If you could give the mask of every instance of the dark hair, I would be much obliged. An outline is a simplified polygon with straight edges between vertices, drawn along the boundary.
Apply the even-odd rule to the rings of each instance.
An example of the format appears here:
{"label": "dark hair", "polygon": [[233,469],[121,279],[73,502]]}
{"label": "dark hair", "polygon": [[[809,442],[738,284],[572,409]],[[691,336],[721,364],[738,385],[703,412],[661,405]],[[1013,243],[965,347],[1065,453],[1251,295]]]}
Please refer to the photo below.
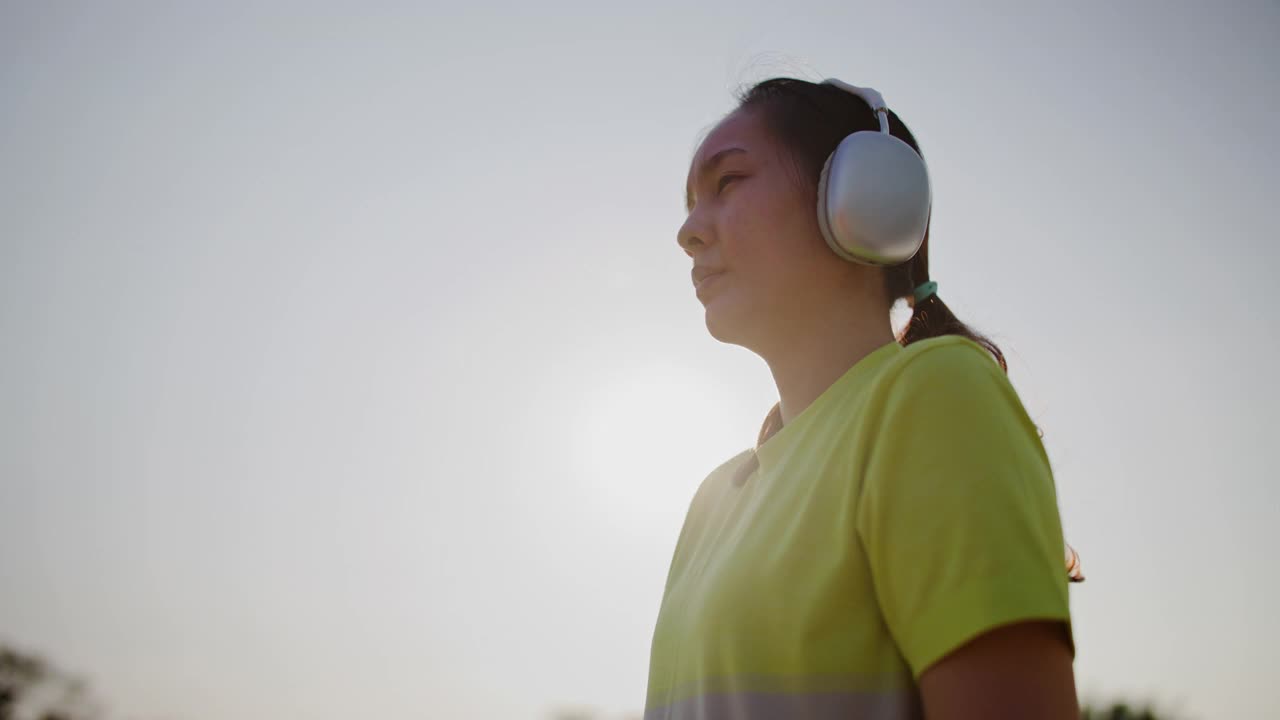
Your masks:
{"label": "dark hair", "polygon": [[[873,111],[862,99],[835,85],[813,83],[793,78],[779,77],[762,81],[737,94],[738,110],[759,111],[766,129],[782,148],[793,169],[797,182],[816,199],[819,175],[827,157],[848,134],[864,130],[879,131],[879,123]],[[935,292],[917,305],[913,298],[914,288],[930,279],[928,265],[929,232],[926,228],[924,241],[916,255],[909,262],[884,268],[885,287],[890,304],[904,297],[913,310],[910,321],[896,339],[904,346],[920,340],[945,335],[961,335],[987,349],[1007,374],[1008,368],[1003,354],[997,345],[959,320]],[[923,157],[916,139],[891,109],[888,113],[890,133],[908,144]]]}

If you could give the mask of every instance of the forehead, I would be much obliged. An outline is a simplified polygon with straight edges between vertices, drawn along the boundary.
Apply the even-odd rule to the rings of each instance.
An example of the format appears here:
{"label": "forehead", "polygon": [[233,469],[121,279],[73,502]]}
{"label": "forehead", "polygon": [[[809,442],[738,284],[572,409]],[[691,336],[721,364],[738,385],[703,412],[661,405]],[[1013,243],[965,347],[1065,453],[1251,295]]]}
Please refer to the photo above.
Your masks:
{"label": "forehead", "polygon": [[768,144],[768,139],[754,113],[738,110],[727,116],[717,124],[700,144],[690,164],[686,181],[686,209],[693,205],[694,188],[700,179],[700,174],[710,170],[709,162],[723,151],[732,148],[742,148],[746,153],[726,153],[724,157],[746,156],[758,160],[763,159],[764,151]]}
{"label": "forehead", "polygon": [[688,180],[696,180],[696,171],[719,151],[729,147],[739,146],[755,154],[763,142],[758,123],[753,114],[741,111],[735,111],[716,124],[700,144],[690,164]]}

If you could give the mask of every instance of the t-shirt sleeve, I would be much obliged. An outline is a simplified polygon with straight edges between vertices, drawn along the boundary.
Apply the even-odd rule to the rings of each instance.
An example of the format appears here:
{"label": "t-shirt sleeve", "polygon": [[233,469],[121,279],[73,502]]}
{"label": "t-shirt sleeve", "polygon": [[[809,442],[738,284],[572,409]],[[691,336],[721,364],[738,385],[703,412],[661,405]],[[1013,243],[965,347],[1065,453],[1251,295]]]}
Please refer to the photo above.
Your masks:
{"label": "t-shirt sleeve", "polygon": [[1074,657],[1061,524],[1050,465],[1034,426],[1004,372],[984,349],[972,342],[939,343],[908,359],[883,394],[876,434],[868,452],[856,516],[857,534],[866,552],[885,622],[917,678],[934,662],[982,632],[1012,622],[1035,619],[1061,619]]}

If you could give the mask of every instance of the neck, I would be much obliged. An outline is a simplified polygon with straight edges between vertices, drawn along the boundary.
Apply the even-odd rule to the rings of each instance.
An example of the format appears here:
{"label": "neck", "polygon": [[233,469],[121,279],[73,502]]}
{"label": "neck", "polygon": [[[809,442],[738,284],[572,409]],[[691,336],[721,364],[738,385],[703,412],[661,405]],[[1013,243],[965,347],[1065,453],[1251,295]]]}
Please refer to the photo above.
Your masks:
{"label": "neck", "polygon": [[761,353],[770,369],[779,393],[781,418],[784,425],[802,412],[819,396],[860,360],[876,349],[895,340],[887,312],[881,322],[868,322],[866,316],[828,314],[812,316],[806,327],[793,327],[784,342],[779,342],[769,353]]}

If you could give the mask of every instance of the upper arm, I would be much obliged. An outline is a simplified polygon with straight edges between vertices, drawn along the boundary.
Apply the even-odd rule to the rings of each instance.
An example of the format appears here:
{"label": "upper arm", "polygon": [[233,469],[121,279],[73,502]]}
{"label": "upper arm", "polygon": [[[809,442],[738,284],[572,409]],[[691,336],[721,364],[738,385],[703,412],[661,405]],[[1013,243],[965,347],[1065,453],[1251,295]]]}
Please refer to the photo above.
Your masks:
{"label": "upper arm", "polygon": [[1048,720],[1077,720],[1079,716],[1072,666],[1072,654],[1059,621],[1028,621],[1001,626],[977,636],[924,670],[919,682],[926,718],[930,720],[1011,720],[1029,718]]}
{"label": "upper arm", "polygon": [[[885,397],[880,427],[867,461],[857,511],[858,536],[865,551],[885,624],[918,680],[929,667],[946,679],[954,668],[974,672],[973,658],[988,663],[1004,657],[993,650],[1032,652],[1044,634],[1016,628],[1031,621],[1047,621],[1055,627],[1069,666],[1075,650],[1071,634],[1063,540],[1052,473],[1037,434],[1005,374],[978,346],[941,343],[921,350],[901,371]],[[1019,643],[997,643],[1011,634],[1019,637]]]}

